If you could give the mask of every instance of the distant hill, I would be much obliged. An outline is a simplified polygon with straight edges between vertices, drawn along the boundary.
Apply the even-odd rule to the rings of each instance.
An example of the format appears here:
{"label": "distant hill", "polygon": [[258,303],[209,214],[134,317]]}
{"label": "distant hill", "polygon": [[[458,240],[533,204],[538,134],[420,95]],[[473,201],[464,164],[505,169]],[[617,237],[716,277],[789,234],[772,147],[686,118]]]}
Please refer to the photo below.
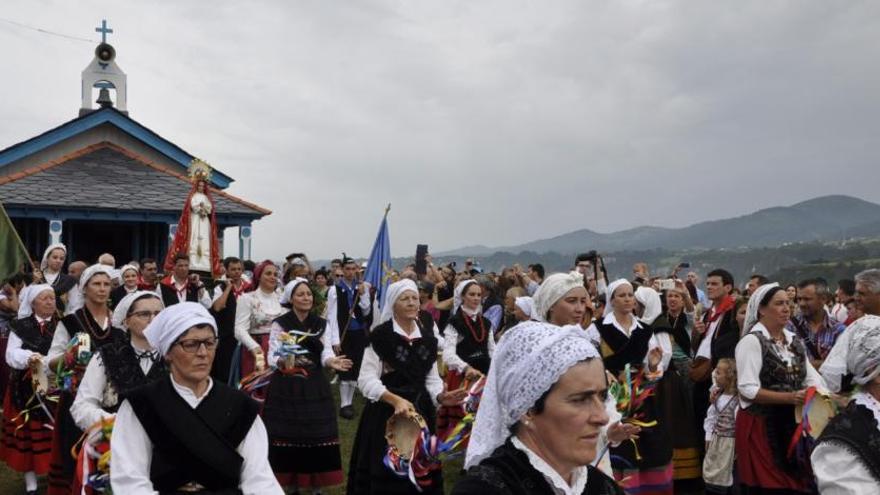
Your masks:
{"label": "distant hill", "polygon": [[684,228],[668,228],[645,226],[607,234],[584,229],[547,239],[538,240],[514,246],[500,247],[472,246],[434,254],[438,256],[484,256],[497,252],[519,253],[523,252],[571,254],[591,249],[607,252],[656,249],[682,250],[731,248],[746,247],[772,247],[788,243],[843,240],[849,238],[880,237],[880,205],[849,196],[835,195],[816,198],[785,207],[774,207],[760,210],[744,216],[698,223]]}

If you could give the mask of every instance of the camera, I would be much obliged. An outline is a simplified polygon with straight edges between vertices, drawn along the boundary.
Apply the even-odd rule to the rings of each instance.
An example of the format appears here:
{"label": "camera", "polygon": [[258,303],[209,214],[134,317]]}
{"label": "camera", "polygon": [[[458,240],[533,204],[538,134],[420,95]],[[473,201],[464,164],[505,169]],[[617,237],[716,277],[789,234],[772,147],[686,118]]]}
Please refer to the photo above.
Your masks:
{"label": "camera", "polygon": [[659,287],[660,291],[664,291],[673,290],[675,289],[675,280],[671,279],[660,279],[659,282]]}

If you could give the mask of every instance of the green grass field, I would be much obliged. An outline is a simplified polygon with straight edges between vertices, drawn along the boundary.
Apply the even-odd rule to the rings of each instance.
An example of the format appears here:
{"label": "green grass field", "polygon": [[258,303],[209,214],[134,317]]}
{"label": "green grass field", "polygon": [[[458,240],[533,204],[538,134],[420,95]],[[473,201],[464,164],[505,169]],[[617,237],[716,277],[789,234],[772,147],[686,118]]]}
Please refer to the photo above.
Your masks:
{"label": "green grass field", "polygon": [[[355,406],[358,417],[349,421],[338,417],[343,463],[343,470],[347,471],[350,454],[358,423],[359,417],[364,401],[358,394],[355,400]],[[21,475],[7,468],[4,464],[0,464],[0,495],[11,495],[24,494],[24,482]],[[451,492],[452,486],[458,478],[462,465],[462,461],[459,457],[444,465],[444,476],[446,492]],[[324,491],[323,493],[336,495],[344,493],[344,486]],[[45,479],[40,479],[40,486],[41,494],[45,489]],[[338,404],[338,388],[334,386],[334,392],[337,396]]]}

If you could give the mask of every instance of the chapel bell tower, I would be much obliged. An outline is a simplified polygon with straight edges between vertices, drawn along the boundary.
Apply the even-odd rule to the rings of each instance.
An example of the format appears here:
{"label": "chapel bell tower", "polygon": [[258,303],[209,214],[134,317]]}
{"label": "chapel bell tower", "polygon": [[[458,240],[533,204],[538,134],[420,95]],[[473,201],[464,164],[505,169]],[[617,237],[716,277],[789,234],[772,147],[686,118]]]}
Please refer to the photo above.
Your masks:
{"label": "chapel bell tower", "polygon": [[[92,61],[83,71],[81,77],[82,81],[81,85],[82,101],[79,113],[80,116],[94,111],[93,102],[98,103],[101,108],[114,106],[121,112],[127,114],[127,89],[126,84],[127,76],[118,66],[115,61],[116,53],[115,48],[106,41],[107,34],[113,33],[113,29],[108,28],[106,20],[102,20],[102,25],[94,30],[102,34],[102,42],[95,48],[95,55]],[[94,89],[99,89],[97,99],[94,96]],[[111,95],[111,91],[115,93],[115,105]]]}

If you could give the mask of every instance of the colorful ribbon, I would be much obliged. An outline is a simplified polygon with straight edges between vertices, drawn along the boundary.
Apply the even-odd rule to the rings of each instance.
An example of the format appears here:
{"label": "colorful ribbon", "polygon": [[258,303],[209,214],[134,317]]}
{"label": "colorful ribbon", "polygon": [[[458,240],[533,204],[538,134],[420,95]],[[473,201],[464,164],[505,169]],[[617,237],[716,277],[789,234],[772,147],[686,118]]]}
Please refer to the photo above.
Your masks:
{"label": "colorful ribbon", "polygon": [[462,455],[464,447],[468,442],[486,381],[484,376],[468,386],[468,395],[461,406],[466,413],[450,432],[444,440],[440,440],[437,436],[432,434],[427,426],[422,428],[413,451],[412,459],[402,458],[390,445],[387,450],[383,462],[395,475],[409,479],[420,493],[424,487],[430,486],[432,482],[429,474],[441,469],[443,461]]}
{"label": "colorful ribbon", "polygon": [[72,452],[77,461],[76,481],[81,487],[81,495],[86,495],[91,492],[107,494],[112,494],[110,482],[111,455],[110,446],[113,428],[115,423],[115,417],[100,420],[89,427],[74,446]]}

